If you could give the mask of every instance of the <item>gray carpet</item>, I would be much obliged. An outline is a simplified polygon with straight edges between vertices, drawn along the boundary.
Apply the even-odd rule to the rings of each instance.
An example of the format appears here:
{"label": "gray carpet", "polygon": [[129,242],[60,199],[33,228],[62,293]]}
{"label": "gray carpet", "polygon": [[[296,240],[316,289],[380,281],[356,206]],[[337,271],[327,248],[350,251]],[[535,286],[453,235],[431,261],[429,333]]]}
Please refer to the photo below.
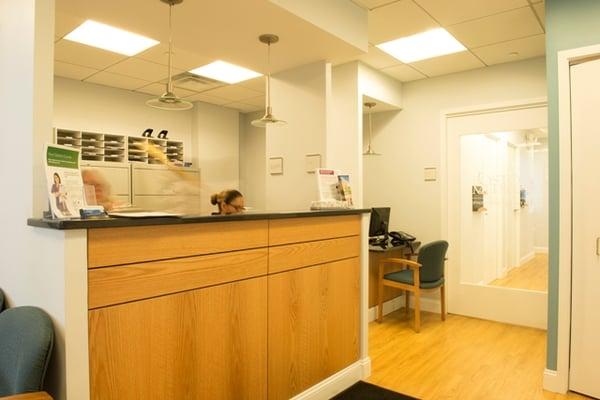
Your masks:
{"label": "gray carpet", "polygon": [[416,398],[398,393],[372,384],[363,381],[359,381],[351,387],[340,393],[331,399],[329,400],[418,400]]}

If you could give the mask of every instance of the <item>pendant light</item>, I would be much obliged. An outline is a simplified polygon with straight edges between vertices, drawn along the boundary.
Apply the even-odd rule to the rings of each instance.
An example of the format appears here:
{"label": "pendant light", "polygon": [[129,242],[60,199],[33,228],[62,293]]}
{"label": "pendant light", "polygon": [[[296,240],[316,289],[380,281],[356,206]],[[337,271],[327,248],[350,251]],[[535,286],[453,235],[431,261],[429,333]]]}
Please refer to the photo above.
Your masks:
{"label": "pendant light", "polygon": [[376,104],[375,102],[367,102],[363,105],[369,109],[368,113],[369,125],[369,132],[368,145],[367,150],[362,154],[365,155],[374,155],[378,156],[382,154],[376,152],[372,149],[371,145],[372,135],[372,108],[377,105]]}
{"label": "pendant light", "polygon": [[271,101],[270,90],[270,80],[271,76],[270,69],[270,45],[279,42],[279,36],[272,34],[264,34],[259,36],[259,41],[263,43],[267,44],[268,49],[267,60],[267,64],[268,72],[266,82],[266,98],[265,115],[261,118],[253,121],[250,123],[254,126],[264,128],[268,126],[281,126],[287,124],[287,121],[280,120],[273,116],[270,101]]}
{"label": "pendant light", "polygon": [[147,101],[146,104],[151,107],[164,110],[188,110],[192,108],[193,104],[178,97],[173,93],[172,72],[172,7],[183,2],[183,0],[160,0],[160,1],[169,5],[169,42],[168,65],[168,78],[166,86],[166,92],[159,97]]}

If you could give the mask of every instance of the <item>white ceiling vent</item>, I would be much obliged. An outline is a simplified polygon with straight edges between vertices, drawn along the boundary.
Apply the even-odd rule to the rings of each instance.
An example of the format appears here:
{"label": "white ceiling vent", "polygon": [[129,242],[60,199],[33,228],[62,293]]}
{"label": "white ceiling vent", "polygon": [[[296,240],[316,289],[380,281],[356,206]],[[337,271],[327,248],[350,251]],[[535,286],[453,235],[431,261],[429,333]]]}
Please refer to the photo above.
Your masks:
{"label": "white ceiling vent", "polygon": [[198,92],[202,92],[223,85],[223,83],[209,78],[203,77],[193,74],[189,72],[183,72],[183,73],[173,76],[173,80],[174,86]]}

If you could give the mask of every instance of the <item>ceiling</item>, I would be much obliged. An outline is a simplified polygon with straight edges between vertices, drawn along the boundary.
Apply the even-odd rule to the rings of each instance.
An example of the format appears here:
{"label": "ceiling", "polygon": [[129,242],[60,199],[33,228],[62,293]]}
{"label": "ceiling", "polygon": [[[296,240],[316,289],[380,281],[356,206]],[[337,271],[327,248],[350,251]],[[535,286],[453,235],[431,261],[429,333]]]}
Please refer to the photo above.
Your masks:
{"label": "ceiling", "polygon": [[[277,33],[282,40],[272,47],[271,70],[276,72],[319,60],[327,60],[335,64],[359,60],[401,81],[409,81],[544,55],[544,0],[347,0],[369,10],[369,52],[365,53],[266,0],[222,0],[214,2],[188,0],[173,8],[174,75],[219,59],[263,73],[267,72],[266,47],[256,39],[261,33]],[[168,35],[168,7],[158,0],[106,0],[102,1],[56,0],[55,61],[55,75],[69,78],[158,96],[163,93],[167,74],[167,51]],[[175,81],[175,94],[190,101],[201,101],[249,112],[264,109],[264,76],[233,85],[187,79]],[[467,47],[469,51],[404,65],[373,46],[388,40],[443,26]],[[68,41],[61,38],[87,19],[91,19],[141,34],[160,41],[158,45],[132,58]]]}

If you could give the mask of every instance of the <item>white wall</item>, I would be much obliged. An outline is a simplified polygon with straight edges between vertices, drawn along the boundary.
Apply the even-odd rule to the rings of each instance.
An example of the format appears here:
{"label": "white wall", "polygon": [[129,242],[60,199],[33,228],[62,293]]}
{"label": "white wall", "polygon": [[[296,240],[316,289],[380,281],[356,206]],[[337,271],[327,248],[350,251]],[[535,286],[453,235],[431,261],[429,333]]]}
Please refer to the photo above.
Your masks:
{"label": "white wall", "polygon": [[54,104],[54,126],[67,129],[84,130],[94,132],[120,134],[139,137],[146,128],[153,128],[155,137],[162,129],[167,129],[169,138],[184,141],[184,157],[186,161],[191,161],[196,154],[191,152],[192,121],[193,111],[166,111],[151,108],[144,103],[153,96],[115,88],[58,77],[55,77]]}
{"label": "white wall", "polygon": [[362,63],[358,63],[359,89],[359,93],[398,108],[402,108],[402,83],[397,80],[374,69]]}
{"label": "white wall", "polygon": [[446,110],[474,105],[494,103],[511,100],[541,97],[546,96],[545,65],[543,57],[519,62],[505,64],[408,83],[402,86],[402,111],[377,113],[373,115],[373,146],[384,155],[365,159],[364,165],[365,205],[391,206],[391,226],[414,234],[424,242],[438,239],[441,235],[441,204],[440,181],[424,182],[423,167],[440,167],[441,153],[441,113]]}
{"label": "white wall", "polygon": [[521,263],[528,261],[534,255],[534,243],[535,239],[534,222],[532,203],[532,195],[533,183],[535,178],[533,166],[534,154],[530,149],[523,147],[519,151],[520,163],[520,188],[527,190],[527,206],[521,208],[520,215],[521,215],[520,224],[520,256]]}
{"label": "white wall", "polygon": [[239,189],[239,111],[206,103],[196,102],[193,109],[192,138],[192,147],[196,149],[198,155],[194,165],[200,169],[201,181],[201,212],[212,210],[216,211],[215,207],[210,204],[210,198],[211,194],[227,189]]}
{"label": "white wall", "polygon": [[256,210],[266,210],[265,188],[266,174],[266,132],[265,128],[259,128],[251,125],[251,121],[260,118],[264,115],[264,111],[253,112],[255,113],[240,114],[239,167],[240,191],[244,194],[246,207],[251,207]]}
{"label": "white wall", "polygon": [[266,174],[266,208],[270,210],[281,210],[308,209],[312,201],[318,198],[315,174],[306,172],[305,163],[305,154],[318,154],[325,155],[327,122],[327,98],[330,75],[330,65],[323,62],[317,62],[279,73],[272,78],[272,100],[273,112],[276,117],[287,121],[287,125],[278,127],[266,127],[266,151],[267,159],[271,157],[283,157],[283,175]]}
{"label": "white wall", "polygon": [[4,185],[9,190],[2,200],[0,233],[3,239],[0,243],[2,258],[0,265],[0,288],[5,292],[10,306],[32,305],[41,307],[51,315],[55,328],[56,337],[54,354],[48,371],[47,384],[50,393],[57,399],[62,399],[64,394],[64,377],[59,373],[64,367],[64,334],[65,315],[64,304],[64,249],[61,245],[62,232],[45,230],[27,226],[27,218],[40,213],[47,202],[42,164],[42,144],[52,139],[52,99],[54,0],[24,0],[15,2],[0,1],[0,86],[3,94],[0,98],[0,117],[6,137],[6,144],[0,147],[0,168]]}

